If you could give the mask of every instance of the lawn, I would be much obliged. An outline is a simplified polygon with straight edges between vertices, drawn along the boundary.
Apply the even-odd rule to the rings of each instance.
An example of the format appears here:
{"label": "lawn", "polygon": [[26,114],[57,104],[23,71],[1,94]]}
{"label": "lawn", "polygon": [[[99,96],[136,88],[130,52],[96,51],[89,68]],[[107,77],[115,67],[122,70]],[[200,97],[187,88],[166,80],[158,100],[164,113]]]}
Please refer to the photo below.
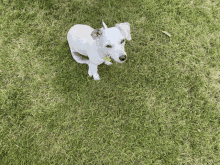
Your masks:
{"label": "lawn", "polygon": [[[0,165],[19,164],[35,165],[54,164],[61,165],[90,164],[98,165],[109,164],[124,164],[187,165],[220,164],[220,42],[220,0],[214,0],[107,0],[22,0],[1,0],[0,5],[0,146]],[[123,65],[115,62],[110,66],[103,64],[98,67],[100,78],[99,82],[88,76],[88,66],[84,64],[79,64],[72,58],[67,41],[67,33],[74,24],[85,24],[95,28],[102,28],[102,18],[108,27],[113,27],[117,23],[130,22],[132,41],[126,41],[125,49],[129,59]],[[167,35],[161,31],[167,31],[171,36]]]}

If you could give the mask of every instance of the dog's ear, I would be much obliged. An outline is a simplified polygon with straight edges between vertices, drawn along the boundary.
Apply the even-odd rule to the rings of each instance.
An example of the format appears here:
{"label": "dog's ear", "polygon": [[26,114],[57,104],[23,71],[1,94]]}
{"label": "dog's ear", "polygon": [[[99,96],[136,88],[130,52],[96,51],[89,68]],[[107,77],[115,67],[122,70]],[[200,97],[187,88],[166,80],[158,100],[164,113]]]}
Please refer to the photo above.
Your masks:
{"label": "dog's ear", "polygon": [[96,29],[92,31],[91,35],[94,40],[97,38],[99,38],[99,40],[102,35],[102,30],[100,29]]}
{"label": "dog's ear", "polygon": [[115,27],[119,29],[127,40],[131,40],[130,30],[130,26],[128,22],[126,22],[124,23],[116,24]]}
{"label": "dog's ear", "polygon": [[102,19],[103,27],[106,31],[107,28],[107,25],[105,24],[103,20]]}

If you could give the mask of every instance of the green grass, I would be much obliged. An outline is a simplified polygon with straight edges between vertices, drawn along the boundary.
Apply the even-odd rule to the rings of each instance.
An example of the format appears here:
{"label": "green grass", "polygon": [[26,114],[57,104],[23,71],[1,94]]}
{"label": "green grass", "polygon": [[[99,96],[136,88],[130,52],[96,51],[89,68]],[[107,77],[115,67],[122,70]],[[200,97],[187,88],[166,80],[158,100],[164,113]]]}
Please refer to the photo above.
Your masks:
{"label": "green grass", "polygon": [[[2,0],[0,4],[0,112],[0,164],[56,164],[60,165],[87,164],[134,164],[187,165],[220,164],[220,42],[220,2],[216,0],[130,0],[124,1],[106,0],[58,0],[36,1]],[[71,56],[66,37],[68,30],[75,24],[85,24],[100,29],[102,18],[109,28],[117,23],[130,22],[132,40],[126,42],[125,48],[129,58],[123,65],[115,62],[111,67],[104,64],[99,66],[100,81],[95,81],[87,75],[88,66],[76,63]],[[166,31],[172,35],[169,37],[161,31]]]}

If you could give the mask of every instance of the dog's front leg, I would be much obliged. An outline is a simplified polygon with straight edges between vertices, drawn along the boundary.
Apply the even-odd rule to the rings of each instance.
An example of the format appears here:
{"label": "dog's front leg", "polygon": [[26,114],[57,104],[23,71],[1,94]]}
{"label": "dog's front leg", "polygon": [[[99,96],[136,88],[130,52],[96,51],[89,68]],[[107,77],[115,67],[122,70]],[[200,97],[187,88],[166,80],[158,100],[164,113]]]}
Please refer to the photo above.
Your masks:
{"label": "dog's front leg", "polygon": [[99,76],[98,71],[97,73],[98,69],[98,65],[96,65],[90,62],[89,64],[89,68],[88,73],[90,77],[93,76],[94,80],[99,80],[100,79]]}

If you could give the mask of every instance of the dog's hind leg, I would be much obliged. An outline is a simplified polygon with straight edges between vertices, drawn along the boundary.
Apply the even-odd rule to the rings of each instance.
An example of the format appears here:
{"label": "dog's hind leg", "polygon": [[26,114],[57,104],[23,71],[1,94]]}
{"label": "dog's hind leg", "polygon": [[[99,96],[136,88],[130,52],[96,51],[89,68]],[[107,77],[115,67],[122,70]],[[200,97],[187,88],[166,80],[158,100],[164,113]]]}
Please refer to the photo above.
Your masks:
{"label": "dog's hind leg", "polygon": [[71,53],[75,61],[82,64],[89,64],[89,60],[81,58],[81,57],[77,55],[77,52],[75,52],[72,50],[71,49]]}

